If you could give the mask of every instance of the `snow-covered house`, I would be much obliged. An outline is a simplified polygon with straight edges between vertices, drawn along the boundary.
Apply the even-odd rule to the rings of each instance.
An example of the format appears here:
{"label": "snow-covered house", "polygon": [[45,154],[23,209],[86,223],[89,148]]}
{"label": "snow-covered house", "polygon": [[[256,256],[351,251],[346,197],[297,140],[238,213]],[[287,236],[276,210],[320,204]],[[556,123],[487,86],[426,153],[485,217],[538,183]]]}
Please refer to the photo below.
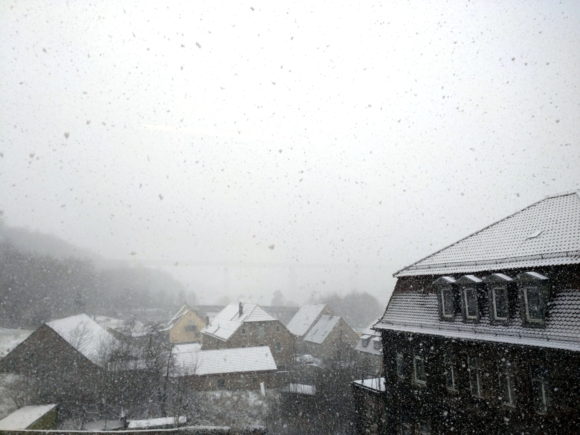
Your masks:
{"label": "snow-covered house", "polygon": [[263,388],[269,388],[278,387],[281,379],[277,373],[278,368],[269,346],[236,348],[213,350],[200,350],[199,346],[189,345],[178,345],[174,347],[173,360],[174,376],[179,378],[179,382],[190,386],[195,390],[259,390]]}
{"label": "snow-covered house", "polygon": [[361,374],[365,376],[379,376],[382,374],[383,360],[383,346],[380,333],[372,328],[376,322],[376,321],[363,330],[356,344],[355,349],[357,357],[357,367]]}
{"label": "snow-covered house", "polygon": [[202,330],[202,350],[268,346],[278,366],[283,368],[289,366],[293,359],[295,348],[295,338],[282,323],[264,310],[258,305],[240,302],[239,304],[230,304],[214,317],[210,324]]}
{"label": "snow-covered house", "polygon": [[10,372],[35,377],[41,383],[40,387],[48,396],[56,398],[69,397],[73,394],[80,397],[89,396],[95,393],[96,385],[105,380],[104,375],[109,358],[114,350],[119,346],[118,340],[110,333],[85,314],[81,314],[48,322],[37,329],[3,358],[0,362],[0,372]]}
{"label": "snow-covered house", "polygon": [[169,341],[170,343],[175,344],[199,342],[201,341],[201,332],[207,324],[206,318],[198,313],[197,311],[187,305],[183,305],[162,330],[163,332],[167,332]]}
{"label": "snow-covered house", "polygon": [[572,433],[577,431],[579,423],[580,381],[580,193],[572,192],[548,197],[486,227],[396,272],[397,283],[383,316],[375,326],[389,352],[383,357],[386,382],[385,399],[388,412],[388,427],[402,430],[429,430],[433,433],[447,433],[458,429],[463,432]]}
{"label": "snow-covered house", "polygon": [[331,359],[337,356],[340,352],[352,349],[355,345],[359,335],[340,317],[333,314],[329,307],[324,304],[311,304],[302,306],[297,312],[288,324],[288,329],[297,337],[298,341],[297,347],[299,352],[310,354],[316,357],[326,359]]}

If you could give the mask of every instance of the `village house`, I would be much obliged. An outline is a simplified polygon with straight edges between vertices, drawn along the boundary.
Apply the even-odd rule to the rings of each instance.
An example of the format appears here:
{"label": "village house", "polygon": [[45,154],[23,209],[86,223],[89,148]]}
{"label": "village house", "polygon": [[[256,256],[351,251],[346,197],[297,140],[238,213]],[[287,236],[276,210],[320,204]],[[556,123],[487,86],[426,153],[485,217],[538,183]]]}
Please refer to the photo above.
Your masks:
{"label": "village house", "polygon": [[361,335],[355,347],[355,353],[357,357],[357,367],[362,376],[367,377],[380,377],[383,372],[383,354],[382,341],[380,333],[371,328],[376,321],[373,324],[363,330]]}
{"label": "village house", "polygon": [[383,358],[386,383],[384,395],[388,420],[383,431],[406,433],[449,433],[453,431],[468,433],[575,433],[580,425],[578,409],[580,368],[580,194],[573,192],[545,198],[397,272],[397,283],[384,314],[374,328],[382,333],[383,348],[390,350]]}
{"label": "village house", "polygon": [[32,377],[39,381],[39,392],[46,398],[57,402],[75,399],[79,402],[95,400],[100,393],[99,389],[106,381],[105,373],[108,360],[115,348],[119,346],[118,340],[85,314],[81,314],[49,322],[39,327],[0,361],[0,371],[14,373]]}
{"label": "village house", "polygon": [[358,339],[358,335],[341,317],[333,315],[332,311],[324,304],[302,305],[288,324],[288,328],[297,338],[297,348],[299,353],[304,354],[309,354],[315,357],[329,360],[341,356],[343,352],[350,352],[355,345]]}
{"label": "village house", "polygon": [[198,312],[187,305],[183,305],[162,330],[164,332],[168,334],[169,343],[175,344],[201,342],[201,331],[207,326],[207,319],[198,313]]}
{"label": "village house", "polygon": [[279,368],[285,369],[292,363],[295,350],[295,338],[280,321],[266,312],[258,305],[239,302],[239,304],[231,304],[227,306],[218,314],[214,318],[211,323],[202,330],[202,350],[268,346]]}
{"label": "village house", "polygon": [[279,387],[282,380],[278,373],[278,368],[269,346],[219,349],[215,350],[200,350],[199,346],[193,345],[176,345],[173,352],[174,364],[174,371],[173,376],[177,378],[181,387],[186,386],[195,391],[220,390],[262,390]]}

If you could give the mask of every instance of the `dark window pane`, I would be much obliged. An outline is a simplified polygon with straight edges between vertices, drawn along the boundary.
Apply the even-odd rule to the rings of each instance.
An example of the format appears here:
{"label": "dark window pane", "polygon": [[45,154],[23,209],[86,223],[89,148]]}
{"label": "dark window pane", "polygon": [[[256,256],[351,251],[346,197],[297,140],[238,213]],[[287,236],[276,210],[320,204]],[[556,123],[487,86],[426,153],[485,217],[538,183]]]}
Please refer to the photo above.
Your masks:
{"label": "dark window pane", "polygon": [[442,312],[444,317],[453,317],[455,313],[453,293],[452,289],[446,288],[441,290],[441,296]]}
{"label": "dark window pane", "polygon": [[529,287],[525,289],[525,300],[527,313],[526,314],[528,320],[543,320],[544,316],[543,309],[542,297],[540,289],[537,287]]}
{"label": "dark window pane", "polygon": [[494,315],[496,319],[508,319],[508,302],[507,289],[502,287],[498,287],[493,289],[493,295]]}
{"label": "dark window pane", "polygon": [[465,311],[466,317],[472,319],[477,318],[478,314],[478,308],[477,293],[475,288],[465,288],[464,291],[464,295]]}

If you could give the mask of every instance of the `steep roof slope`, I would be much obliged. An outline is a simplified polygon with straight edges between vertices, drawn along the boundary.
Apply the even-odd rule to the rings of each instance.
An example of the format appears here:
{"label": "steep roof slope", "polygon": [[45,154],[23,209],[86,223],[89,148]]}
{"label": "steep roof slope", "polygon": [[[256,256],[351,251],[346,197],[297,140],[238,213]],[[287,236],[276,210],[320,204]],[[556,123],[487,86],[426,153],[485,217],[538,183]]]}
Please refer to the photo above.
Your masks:
{"label": "steep roof slope", "polygon": [[240,312],[240,304],[232,303],[225,307],[221,312],[216,315],[209,325],[202,330],[203,334],[210,335],[222,340],[228,340],[237,330],[243,323],[252,322],[277,321],[274,317],[267,313],[258,305],[245,303],[241,304],[241,315]]}
{"label": "steep roof slope", "polygon": [[80,314],[48,322],[46,325],[60,336],[80,353],[94,363],[100,366],[103,364],[103,359],[104,353],[119,345],[119,343],[116,338],[85,314]]}
{"label": "steep roof slope", "polygon": [[325,308],[325,304],[310,304],[310,305],[302,305],[287,325],[288,330],[293,334],[300,337],[305,335],[314,324],[320,316]]}
{"label": "steep roof slope", "polygon": [[375,329],[380,329],[442,336],[446,337],[472,339],[486,341],[545,347],[580,351],[580,291],[576,289],[565,289],[556,292],[550,303],[550,314],[546,319],[545,328],[531,328],[523,326],[518,315],[509,319],[508,324],[495,324],[491,321],[487,304],[483,304],[483,310],[480,322],[476,325],[465,323],[460,319],[453,321],[444,321],[440,320],[437,297],[437,293],[401,292],[394,292],[390,300],[383,318],[375,325]]}
{"label": "steep roof slope", "polygon": [[338,323],[341,317],[335,316],[322,315],[318,321],[312,327],[304,337],[304,341],[320,344],[324,342],[330,333]]}
{"label": "steep roof slope", "polygon": [[548,197],[529,206],[460,240],[453,244],[395,273],[396,277],[474,272],[486,270],[544,266],[580,263],[580,192],[571,192]]}

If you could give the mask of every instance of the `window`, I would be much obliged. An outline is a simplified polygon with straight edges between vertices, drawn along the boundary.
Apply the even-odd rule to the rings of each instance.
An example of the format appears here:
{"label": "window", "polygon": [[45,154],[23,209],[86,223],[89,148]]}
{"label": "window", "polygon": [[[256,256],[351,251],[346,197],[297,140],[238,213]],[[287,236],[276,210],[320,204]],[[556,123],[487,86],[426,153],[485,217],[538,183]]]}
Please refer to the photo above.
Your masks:
{"label": "window", "polygon": [[447,356],[444,359],[444,371],[446,382],[446,386],[447,390],[453,392],[457,392],[456,377],[456,373],[455,368],[454,361],[451,357]]}
{"label": "window", "polygon": [[479,357],[468,357],[468,370],[469,376],[470,390],[472,395],[479,398],[483,397],[482,390],[482,376],[481,363]]}
{"label": "window", "polygon": [[400,378],[404,378],[404,358],[402,353],[397,353],[396,356],[396,368],[397,376]]}
{"label": "window", "polygon": [[245,335],[246,331],[245,327],[242,327],[241,330],[241,334],[244,335]]}
{"label": "window", "polygon": [[535,409],[537,413],[544,414],[547,412],[549,403],[548,392],[548,387],[546,379],[543,377],[536,377],[532,380],[532,384],[533,400]]}
{"label": "window", "polygon": [[278,352],[282,351],[281,350],[281,344],[278,342],[276,342],[275,345],[275,350]]}
{"label": "window", "polygon": [[197,332],[198,329],[197,329],[196,325],[189,324],[191,325],[186,325],[185,330],[189,332]]}
{"label": "window", "polygon": [[421,421],[417,423],[416,428],[416,433],[422,435],[427,435],[431,434],[431,427],[430,422],[426,421]]}
{"label": "window", "polygon": [[471,320],[477,320],[479,316],[478,303],[477,294],[477,290],[473,287],[468,287],[463,289],[464,313],[465,318]]}
{"label": "window", "polygon": [[382,344],[380,338],[375,338],[373,341],[374,349],[377,350],[381,350]]}
{"label": "window", "polygon": [[218,379],[217,382],[217,387],[220,388],[224,388],[225,386],[225,380],[223,379]]}
{"label": "window", "polygon": [[453,319],[455,315],[455,311],[454,298],[453,291],[451,287],[441,288],[440,293],[441,315],[443,319]]}
{"label": "window", "polygon": [[525,308],[525,313],[526,321],[532,323],[543,323],[545,314],[543,296],[539,287],[526,287],[523,289],[523,293]]}
{"label": "window", "polygon": [[510,406],[515,406],[515,395],[514,378],[510,363],[506,362],[503,368],[503,371],[499,373],[499,382],[500,399],[503,404]]}
{"label": "window", "polygon": [[507,320],[509,315],[508,294],[506,287],[494,287],[492,290],[492,294],[493,316],[495,320]]}
{"label": "window", "polygon": [[413,379],[415,384],[422,386],[426,385],[426,381],[425,362],[424,357],[419,355],[415,355],[413,362],[413,375],[414,373]]}
{"label": "window", "polygon": [[413,435],[413,426],[411,423],[407,422],[403,422],[400,424],[399,433],[399,434],[404,435]]}

